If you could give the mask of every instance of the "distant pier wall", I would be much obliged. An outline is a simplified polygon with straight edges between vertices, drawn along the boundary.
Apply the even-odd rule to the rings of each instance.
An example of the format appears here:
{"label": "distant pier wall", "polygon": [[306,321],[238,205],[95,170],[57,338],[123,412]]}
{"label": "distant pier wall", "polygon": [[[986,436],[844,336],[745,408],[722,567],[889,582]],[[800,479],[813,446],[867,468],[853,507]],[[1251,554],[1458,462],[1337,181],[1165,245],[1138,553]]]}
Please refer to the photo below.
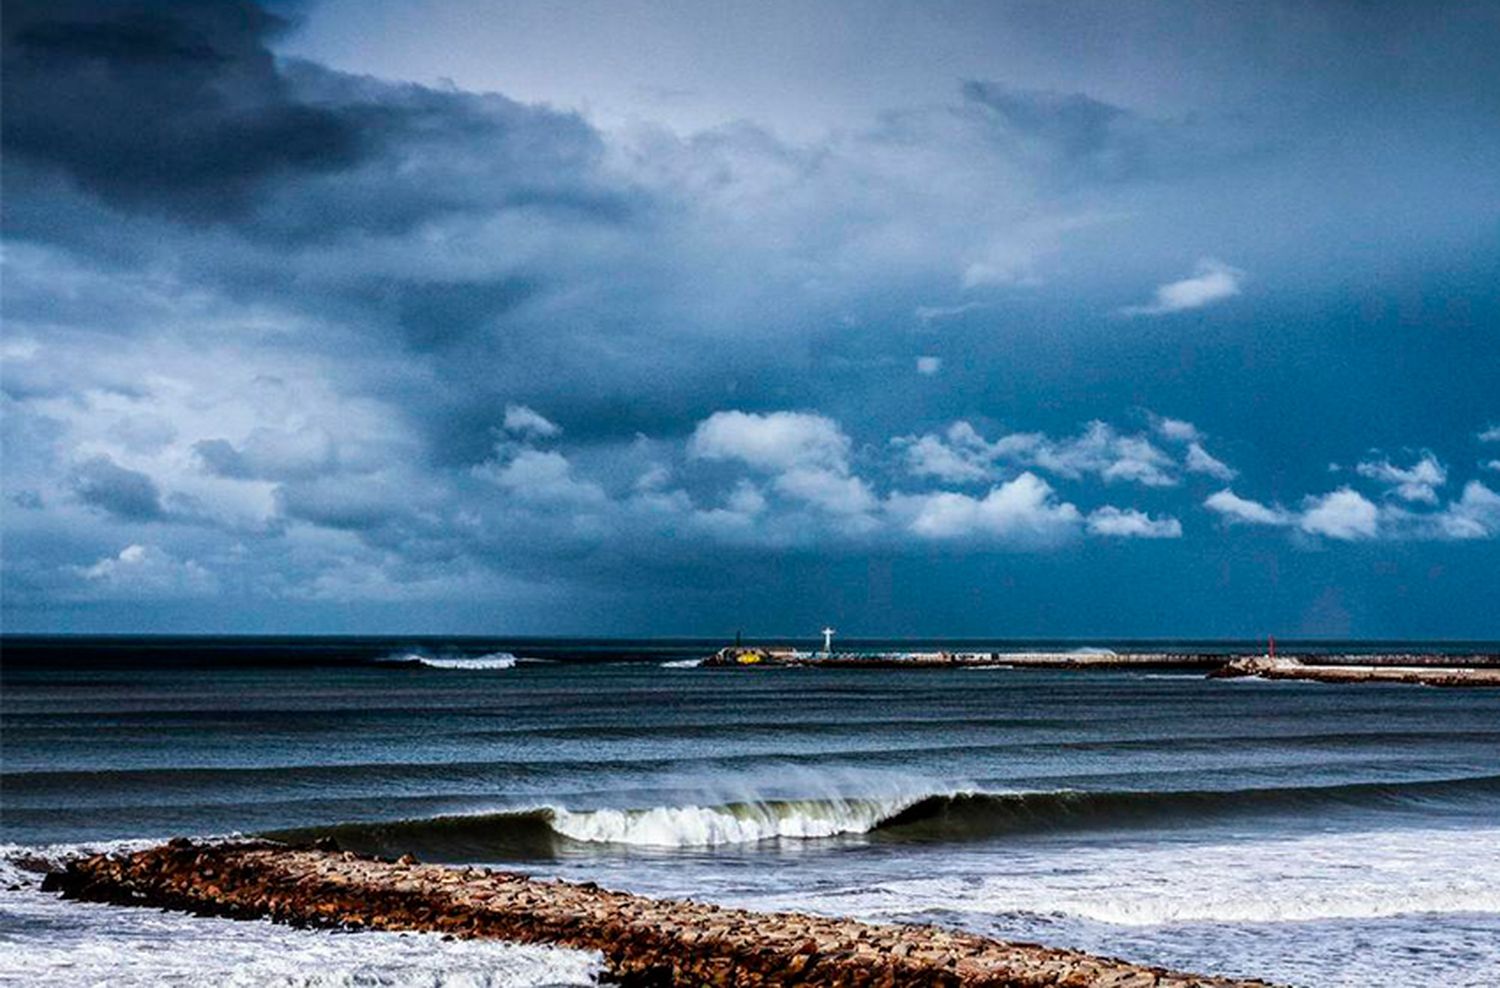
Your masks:
{"label": "distant pier wall", "polygon": [[[1352,661],[1334,662],[1311,661],[1288,657],[1250,657],[1233,660],[1211,674],[1217,678],[1254,677],[1271,680],[1289,680],[1331,683],[1395,683],[1452,687],[1500,687],[1500,663],[1454,665],[1452,656],[1371,656],[1362,663]],[[1451,664],[1443,665],[1425,660],[1446,660]]]}

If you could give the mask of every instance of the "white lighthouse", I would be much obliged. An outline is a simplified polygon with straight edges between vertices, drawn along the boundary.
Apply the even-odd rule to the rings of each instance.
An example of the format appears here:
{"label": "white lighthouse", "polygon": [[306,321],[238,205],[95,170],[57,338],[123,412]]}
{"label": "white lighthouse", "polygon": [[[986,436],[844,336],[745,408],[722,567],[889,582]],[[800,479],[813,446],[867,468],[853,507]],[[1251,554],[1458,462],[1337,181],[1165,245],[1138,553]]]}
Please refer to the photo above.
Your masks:
{"label": "white lighthouse", "polygon": [[831,627],[825,627],[822,631],[824,639],[824,646],[823,651],[824,655],[831,655],[831,646],[832,638],[836,631]]}

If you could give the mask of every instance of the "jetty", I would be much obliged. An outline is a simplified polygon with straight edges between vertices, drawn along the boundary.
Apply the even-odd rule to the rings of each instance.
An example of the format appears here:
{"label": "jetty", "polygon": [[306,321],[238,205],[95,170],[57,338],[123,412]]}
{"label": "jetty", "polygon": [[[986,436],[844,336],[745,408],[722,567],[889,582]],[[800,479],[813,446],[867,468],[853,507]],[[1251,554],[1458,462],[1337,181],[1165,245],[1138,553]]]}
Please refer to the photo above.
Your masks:
{"label": "jetty", "polygon": [[1224,652],[1079,650],[1075,651],[833,651],[829,637],[832,629],[825,629],[825,644],[821,652],[780,646],[734,644],[703,658],[699,667],[711,669],[742,669],[799,667],[825,669],[952,669],[975,668],[1122,671],[1163,671],[1202,672],[1210,678],[1252,677],[1334,683],[1399,683],[1441,686],[1500,687],[1500,653],[1362,653],[1277,655],[1273,639],[1267,654],[1233,654]]}
{"label": "jetty", "polygon": [[701,668],[801,667],[842,669],[873,668],[945,668],[1130,669],[1153,670],[1166,669],[1211,670],[1222,666],[1232,657],[1218,654],[1167,652],[1116,653],[1112,652],[1041,652],[907,651],[898,652],[860,651],[809,651],[777,646],[728,646],[705,658]]}
{"label": "jetty", "polygon": [[1495,656],[1467,656],[1464,664],[1456,664],[1454,656],[1414,655],[1372,655],[1348,658],[1362,661],[1331,662],[1290,656],[1251,656],[1232,659],[1210,673],[1213,678],[1254,677],[1269,680],[1282,680],[1330,683],[1395,683],[1450,687],[1500,687],[1500,663]]}
{"label": "jetty", "polygon": [[594,884],[539,880],[508,872],[421,864],[408,856],[394,861],[340,851],[329,844],[291,846],[265,841],[199,842],[177,839],[161,846],[129,854],[80,857],[48,877],[43,887],[77,899],[344,930],[428,931],[464,938],[493,938],[602,952],[608,979],[626,986],[917,986],[1008,988],[1248,988],[1266,983],[1188,974],[1067,950],[999,940],[927,926],[882,925],[793,913],[759,913],[691,901],[661,900],[604,889]]}

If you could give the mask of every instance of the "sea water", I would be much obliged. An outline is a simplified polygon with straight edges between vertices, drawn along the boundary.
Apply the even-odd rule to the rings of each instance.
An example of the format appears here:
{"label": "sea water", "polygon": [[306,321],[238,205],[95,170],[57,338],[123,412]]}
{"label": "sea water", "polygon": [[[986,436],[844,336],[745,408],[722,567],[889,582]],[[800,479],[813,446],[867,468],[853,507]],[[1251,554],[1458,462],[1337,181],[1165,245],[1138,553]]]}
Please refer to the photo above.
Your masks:
{"label": "sea water", "polygon": [[[0,789],[0,983],[586,985],[598,975],[599,958],[578,952],[393,934],[340,934],[61,901],[37,889],[38,869],[86,846],[187,835],[333,836],[348,847],[440,861],[485,863],[641,892],[748,906],[938,924],[1200,971],[1311,985],[1500,984],[1500,691],[1224,681],[1185,674],[987,670],[728,670],[694,667],[682,645],[630,648],[631,663],[537,661],[561,650],[490,643],[418,648],[398,643],[272,643],[253,655],[226,643],[178,641],[121,654],[56,648],[4,665]],[[568,652],[607,659],[604,645]]]}

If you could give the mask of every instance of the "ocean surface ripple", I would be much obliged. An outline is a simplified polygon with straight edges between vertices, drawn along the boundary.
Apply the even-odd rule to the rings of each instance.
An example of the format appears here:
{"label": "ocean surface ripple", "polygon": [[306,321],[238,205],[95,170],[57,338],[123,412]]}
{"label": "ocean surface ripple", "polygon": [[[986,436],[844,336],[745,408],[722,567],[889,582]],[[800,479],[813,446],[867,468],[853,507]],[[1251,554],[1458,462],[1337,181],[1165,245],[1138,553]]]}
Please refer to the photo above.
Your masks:
{"label": "ocean surface ripple", "polygon": [[692,654],[632,646],[631,662],[570,664],[533,642],[489,648],[369,642],[298,664],[295,652],[215,665],[215,643],[177,644],[168,661],[57,661],[0,667],[4,741],[0,827],[0,981],[45,984],[589,984],[598,972],[595,957],[423,940],[324,934],[60,902],[36,890],[39,867],[86,848],[179,835],[257,834],[290,839],[331,836],[352,849],[513,868],[642,892],[750,906],[943,924],[1184,968],[1323,988],[1431,983],[1478,988],[1500,981],[1500,829],[1500,695],[1494,692],[1280,683],[1264,690],[1189,676],[1109,672],[697,669]]}

